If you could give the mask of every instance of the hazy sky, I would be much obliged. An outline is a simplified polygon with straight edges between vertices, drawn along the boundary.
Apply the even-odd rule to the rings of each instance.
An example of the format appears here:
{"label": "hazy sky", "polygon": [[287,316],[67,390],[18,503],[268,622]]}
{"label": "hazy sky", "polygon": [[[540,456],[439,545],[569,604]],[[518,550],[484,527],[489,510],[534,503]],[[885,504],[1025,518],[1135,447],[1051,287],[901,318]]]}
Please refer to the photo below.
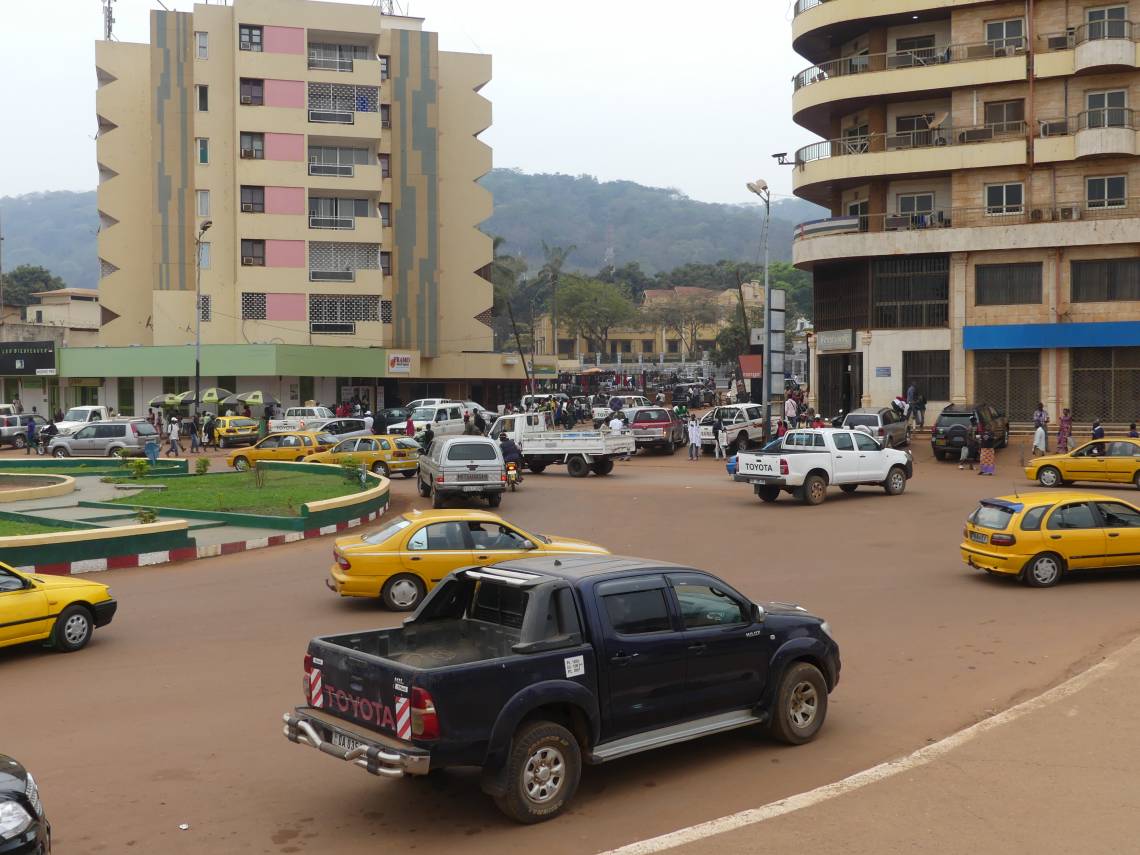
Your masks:
{"label": "hazy sky", "polygon": [[[493,101],[494,125],[481,137],[494,148],[494,165],[532,172],[589,173],[603,180],[626,179],[653,186],[670,186],[703,201],[753,202],[744,182],[764,176],[776,195],[790,193],[790,167],[777,167],[769,155],[794,149],[814,139],[790,121],[791,76],[807,63],[790,51],[791,0],[711,0],[684,3],[677,0],[479,0],[399,0],[405,13],[426,18],[425,27],[440,33],[442,49],[492,53],[495,80],[482,91]],[[101,0],[0,0],[0,94],[7,119],[0,134],[0,196],[55,189],[86,190],[96,186],[93,41],[102,37]],[[159,8],[156,0],[117,0],[115,34],[121,41],[149,41],[148,9]],[[189,11],[191,0],[163,0],[168,8]]]}

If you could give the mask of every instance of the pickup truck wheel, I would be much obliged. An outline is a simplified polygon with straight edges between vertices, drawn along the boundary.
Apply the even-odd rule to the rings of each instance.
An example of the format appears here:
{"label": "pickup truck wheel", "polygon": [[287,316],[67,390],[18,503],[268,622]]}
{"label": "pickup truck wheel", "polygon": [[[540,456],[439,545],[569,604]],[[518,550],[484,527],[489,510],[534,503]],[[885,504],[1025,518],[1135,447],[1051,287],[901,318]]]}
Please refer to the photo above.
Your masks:
{"label": "pickup truck wheel", "polygon": [[803,500],[805,504],[816,505],[823,503],[826,497],[827,485],[824,479],[818,475],[809,475],[805,480],[802,487]]}
{"label": "pickup truck wheel", "polygon": [[761,485],[756,488],[756,493],[763,502],[770,503],[777,501],[781,492],[779,486]]}
{"label": "pickup truck wheel", "polygon": [[419,495],[423,498],[427,498],[431,496],[431,486],[425,483],[421,480],[417,480],[417,484]]}
{"label": "pickup truck wheel", "polygon": [[393,611],[412,611],[419,605],[425,593],[424,586],[421,580],[409,574],[400,574],[389,579],[384,585],[381,592],[381,599],[384,606]]}
{"label": "pickup truck wheel", "polygon": [[853,484],[844,484],[840,485],[840,489],[845,493],[854,493],[859,485]]}
{"label": "pickup truck wheel", "polygon": [[798,745],[812,740],[821,728],[826,717],[828,702],[827,683],[818,668],[808,662],[796,662],[790,666],[784,674],[776,698],[776,704],[769,727],[771,735],[776,739],[787,744]]}
{"label": "pickup truck wheel", "polygon": [[581,478],[587,476],[590,468],[585,459],[579,456],[575,456],[570,458],[567,463],[567,471],[571,477]]}
{"label": "pickup truck wheel", "polygon": [[91,613],[81,606],[73,605],[63,610],[54,623],[52,638],[55,648],[63,652],[75,652],[86,646],[92,636],[93,624]]}
{"label": "pickup truck wheel", "polygon": [[528,467],[531,472],[536,475],[542,474],[545,469],[547,464],[543,463],[529,463]]}
{"label": "pickup truck wheel", "polygon": [[489,507],[496,508],[501,505],[503,494],[498,492],[496,493],[490,493],[486,495],[486,497]]}
{"label": "pickup truck wheel", "polygon": [[614,470],[614,463],[612,459],[607,458],[602,460],[596,461],[593,466],[593,469],[596,475],[601,476],[609,475]]}
{"label": "pickup truck wheel", "polygon": [[904,470],[900,467],[896,466],[891,468],[886,479],[883,483],[884,490],[889,495],[900,495],[905,491],[906,485],[906,476]]}
{"label": "pickup truck wheel", "polygon": [[567,729],[555,723],[544,721],[535,721],[523,725],[515,735],[506,768],[507,791],[494,799],[502,812],[519,823],[532,824],[550,819],[558,815],[575,794],[581,774],[581,756],[577,741]]}

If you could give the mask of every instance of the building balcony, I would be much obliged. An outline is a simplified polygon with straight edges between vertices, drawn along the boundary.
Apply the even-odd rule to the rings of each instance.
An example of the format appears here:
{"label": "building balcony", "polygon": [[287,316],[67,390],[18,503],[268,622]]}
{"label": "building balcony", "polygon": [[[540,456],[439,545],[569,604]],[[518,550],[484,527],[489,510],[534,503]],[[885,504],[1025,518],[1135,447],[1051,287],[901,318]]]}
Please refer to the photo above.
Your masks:
{"label": "building balcony", "polygon": [[816,263],[863,257],[1078,246],[1093,246],[1134,243],[1140,214],[1140,197],[1106,200],[1099,205],[1083,201],[1053,205],[1027,205],[1003,207],[955,208],[921,214],[875,214],[827,218],[799,224],[794,232],[793,261],[797,267],[809,269]]}
{"label": "building balcony", "polygon": [[854,112],[863,106],[893,95],[913,95],[948,92],[952,90],[1027,79],[1026,44],[1024,40],[1007,40],[1007,43],[988,42],[845,57],[809,67],[793,77],[793,117],[798,124],[821,134],[829,128],[832,115]]}
{"label": "building balcony", "polygon": [[379,244],[382,236],[382,227],[380,219],[376,216],[329,216],[310,214],[308,218],[308,227],[310,231],[335,232],[335,234],[309,235],[310,240],[330,240]]}
{"label": "building balcony", "polygon": [[1040,37],[1035,67],[1038,78],[1066,76],[1083,73],[1098,73],[1140,68],[1140,45],[1137,41],[1140,29],[1129,20],[1110,20],[1086,23],[1061,33],[1046,34]]}
{"label": "building balcony", "polygon": [[795,153],[794,189],[797,195],[820,204],[830,204],[831,191],[873,179],[914,174],[945,174],[956,170],[1018,165],[1026,163],[1025,125],[1021,121],[957,128],[939,127],[923,131],[852,136],[807,145]]}
{"label": "building balcony", "polygon": [[1085,111],[1074,117],[1039,120],[1038,138],[1034,140],[1034,161],[1043,163],[1075,160],[1085,158],[1135,155],[1140,149],[1137,138],[1139,116],[1133,109],[1112,107]]}

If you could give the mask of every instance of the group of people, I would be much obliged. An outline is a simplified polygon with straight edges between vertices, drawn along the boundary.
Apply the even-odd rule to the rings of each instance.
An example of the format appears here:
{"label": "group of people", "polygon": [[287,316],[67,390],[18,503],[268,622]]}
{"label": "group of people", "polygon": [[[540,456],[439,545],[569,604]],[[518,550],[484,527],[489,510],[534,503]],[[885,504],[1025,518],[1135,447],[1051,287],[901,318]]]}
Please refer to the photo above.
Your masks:
{"label": "group of people", "polygon": [[[1034,433],[1032,455],[1036,456],[1048,454],[1048,429],[1050,418],[1043,402],[1039,402],[1033,415]],[[1063,408],[1057,431],[1056,453],[1068,453],[1073,431],[1073,419],[1069,408]],[[1093,421],[1091,431],[1091,439],[1102,439],[1105,435],[1105,430],[1099,419]],[[1140,438],[1136,423],[1132,422],[1129,427],[1128,436],[1132,438]]]}

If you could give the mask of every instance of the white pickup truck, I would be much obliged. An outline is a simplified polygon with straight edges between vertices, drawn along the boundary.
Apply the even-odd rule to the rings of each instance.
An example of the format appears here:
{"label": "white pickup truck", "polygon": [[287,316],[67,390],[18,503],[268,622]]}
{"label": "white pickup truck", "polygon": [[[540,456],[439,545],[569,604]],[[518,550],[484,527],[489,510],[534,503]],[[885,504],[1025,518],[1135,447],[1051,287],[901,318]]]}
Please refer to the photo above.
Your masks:
{"label": "white pickup truck", "polygon": [[608,475],[613,470],[615,458],[633,455],[636,450],[635,436],[630,431],[614,432],[608,430],[556,431],[551,429],[549,412],[536,412],[500,416],[494,423],[488,435],[496,441],[504,432],[517,444],[530,471],[538,475],[549,465],[564,463],[571,477],[586,477],[591,470],[598,476]]}
{"label": "white pickup truck", "polygon": [[108,407],[99,405],[85,405],[70,408],[65,414],[63,420],[55,423],[60,435],[69,435],[75,432],[90,422],[105,420],[110,417]]}
{"label": "white pickup truck", "polygon": [[828,486],[836,485],[846,492],[854,492],[859,485],[880,486],[890,495],[902,494],[913,473],[911,453],[880,446],[877,440],[860,431],[825,428],[793,430],[787,433],[777,451],[753,454],[745,452],[738,454],[735,480],[752,484],[755,492],[764,502],[775,502],[783,490],[806,504],[817,505],[825,500]]}
{"label": "white pickup truck", "polygon": [[304,430],[318,427],[320,423],[333,419],[335,415],[332,410],[326,407],[292,407],[285,410],[284,416],[279,419],[271,419],[267,425],[270,433]]}

